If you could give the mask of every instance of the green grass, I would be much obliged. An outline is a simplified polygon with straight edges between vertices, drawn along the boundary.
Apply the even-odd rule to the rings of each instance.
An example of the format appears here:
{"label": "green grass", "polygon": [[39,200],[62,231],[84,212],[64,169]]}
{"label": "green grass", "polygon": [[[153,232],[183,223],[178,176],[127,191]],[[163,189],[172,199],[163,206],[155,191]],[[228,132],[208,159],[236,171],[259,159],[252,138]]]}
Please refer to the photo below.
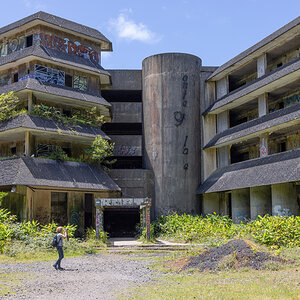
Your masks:
{"label": "green grass", "polygon": [[120,295],[119,299],[225,299],[223,300],[232,299],[300,299],[300,280],[299,275],[300,270],[296,267],[278,271],[257,271],[245,269],[237,271],[209,273],[207,272],[203,273],[195,272],[191,274],[180,274],[170,273],[163,277],[158,278],[146,286],[136,287],[127,293]]}

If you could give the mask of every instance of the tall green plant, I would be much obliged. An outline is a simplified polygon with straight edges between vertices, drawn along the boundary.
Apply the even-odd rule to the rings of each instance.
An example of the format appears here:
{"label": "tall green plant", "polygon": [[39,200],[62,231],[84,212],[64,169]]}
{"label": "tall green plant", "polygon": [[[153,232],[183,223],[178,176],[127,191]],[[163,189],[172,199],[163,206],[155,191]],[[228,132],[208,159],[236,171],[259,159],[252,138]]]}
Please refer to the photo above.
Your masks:
{"label": "tall green plant", "polygon": [[88,159],[90,162],[98,164],[103,166],[103,164],[111,164],[115,162],[115,160],[111,161],[108,161],[107,158],[112,156],[113,154],[114,147],[114,143],[112,143],[108,140],[107,140],[100,136],[97,136],[90,147],[87,148],[86,153],[88,155]]}
{"label": "tall green plant", "polygon": [[17,96],[15,96],[13,92],[10,92],[6,94],[4,93],[0,95],[0,122],[4,121],[21,114],[25,113],[26,111],[20,107],[20,102]]}

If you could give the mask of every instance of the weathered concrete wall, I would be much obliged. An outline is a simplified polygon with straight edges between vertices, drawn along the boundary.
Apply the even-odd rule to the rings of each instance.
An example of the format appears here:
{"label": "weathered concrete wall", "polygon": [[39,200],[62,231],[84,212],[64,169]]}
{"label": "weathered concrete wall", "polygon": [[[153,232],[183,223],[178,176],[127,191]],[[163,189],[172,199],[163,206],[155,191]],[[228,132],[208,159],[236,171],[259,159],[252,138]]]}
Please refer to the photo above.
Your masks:
{"label": "weathered concrete wall", "polygon": [[286,216],[297,215],[299,212],[299,205],[297,201],[297,192],[296,185],[292,183],[282,183],[284,184],[280,184],[272,185],[271,189],[272,191],[272,215]]}
{"label": "weathered concrete wall", "polygon": [[250,219],[250,189],[248,188],[244,188],[246,189],[242,189],[232,190],[232,216],[233,222],[238,223],[245,220]]}
{"label": "weathered concrete wall", "polygon": [[112,123],[141,123],[142,121],[142,103],[118,102],[112,102]]}
{"label": "weathered concrete wall", "polygon": [[220,212],[220,193],[210,193],[206,194],[203,194],[202,203],[202,213],[205,214],[210,214],[214,213],[219,214]]}
{"label": "weathered concrete wall", "polygon": [[199,212],[200,206],[195,192],[200,181],[200,149],[201,145],[200,134],[200,75],[201,59],[192,55],[176,53],[157,54],[147,58],[143,62],[143,103],[145,150],[145,167],[154,170],[155,182],[155,202],[154,206],[156,215],[169,213],[171,211],[194,213]]}
{"label": "weathered concrete wall", "polygon": [[41,224],[47,224],[52,221],[51,220],[51,191],[47,190],[36,190],[34,193],[33,206],[34,210],[33,211],[33,218],[34,220],[38,220]]}
{"label": "weathered concrete wall", "polygon": [[251,187],[250,190],[250,213],[251,219],[256,219],[259,215],[263,216],[263,215],[267,214],[271,215],[272,213],[271,187],[269,186],[259,186],[255,187]]}
{"label": "weathered concrete wall", "polygon": [[151,170],[141,169],[112,169],[109,175],[114,181],[122,190],[122,197],[149,197],[153,198],[154,188],[154,182],[153,173]]}
{"label": "weathered concrete wall", "polygon": [[114,151],[114,155],[117,156],[142,156],[142,136],[138,135],[110,135],[111,139],[111,141],[115,143]]}
{"label": "weathered concrete wall", "polygon": [[119,90],[141,90],[142,88],[142,78],[141,80],[142,71],[140,70],[107,70],[111,75],[112,86],[108,89]]}

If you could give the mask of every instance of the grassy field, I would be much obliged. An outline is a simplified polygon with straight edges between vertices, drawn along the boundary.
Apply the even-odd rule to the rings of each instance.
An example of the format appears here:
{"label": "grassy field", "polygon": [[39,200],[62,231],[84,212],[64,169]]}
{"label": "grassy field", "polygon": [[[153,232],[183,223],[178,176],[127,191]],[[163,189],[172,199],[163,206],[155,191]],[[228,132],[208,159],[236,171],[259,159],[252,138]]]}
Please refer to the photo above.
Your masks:
{"label": "grassy field", "polygon": [[151,284],[133,289],[127,294],[120,295],[120,299],[300,299],[300,271],[298,267],[275,271],[257,271],[246,269],[238,271],[224,271],[213,273],[205,272],[203,273],[195,272],[187,274],[169,273],[164,277],[152,282]]}
{"label": "grassy field", "polygon": [[[178,268],[170,267],[165,264],[166,261],[177,259],[189,253],[174,253],[172,256],[159,259],[159,261],[149,266],[158,274],[164,273],[164,276],[158,275],[156,279],[149,283],[143,286],[136,287],[120,295],[118,299],[221,299],[296,299],[300,299],[300,248],[287,248],[282,250],[280,257],[293,260],[296,263],[289,265],[273,262],[269,262],[264,270],[254,270],[249,268],[235,269],[224,269],[220,271],[209,271],[201,272],[197,269],[191,269],[182,271]],[[192,255],[196,255],[193,251]]]}

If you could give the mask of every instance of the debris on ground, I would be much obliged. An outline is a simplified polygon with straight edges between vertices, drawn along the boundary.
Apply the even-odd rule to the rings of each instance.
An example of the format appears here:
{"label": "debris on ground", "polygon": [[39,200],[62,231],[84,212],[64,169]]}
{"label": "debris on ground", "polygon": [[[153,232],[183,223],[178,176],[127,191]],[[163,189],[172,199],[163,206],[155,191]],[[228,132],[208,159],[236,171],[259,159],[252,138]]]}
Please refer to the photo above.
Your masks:
{"label": "debris on ground", "polygon": [[265,251],[258,249],[254,244],[249,241],[241,239],[235,239],[237,240],[232,240],[223,245],[209,249],[196,256],[187,257],[167,262],[165,266],[176,268],[180,270],[186,270],[191,268],[198,269],[202,271],[211,271],[229,269],[238,269],[244,267],[249,267],[257,270],[265,268],[267,263],[278,263],[276,264],[293,263],[273,255]]}

